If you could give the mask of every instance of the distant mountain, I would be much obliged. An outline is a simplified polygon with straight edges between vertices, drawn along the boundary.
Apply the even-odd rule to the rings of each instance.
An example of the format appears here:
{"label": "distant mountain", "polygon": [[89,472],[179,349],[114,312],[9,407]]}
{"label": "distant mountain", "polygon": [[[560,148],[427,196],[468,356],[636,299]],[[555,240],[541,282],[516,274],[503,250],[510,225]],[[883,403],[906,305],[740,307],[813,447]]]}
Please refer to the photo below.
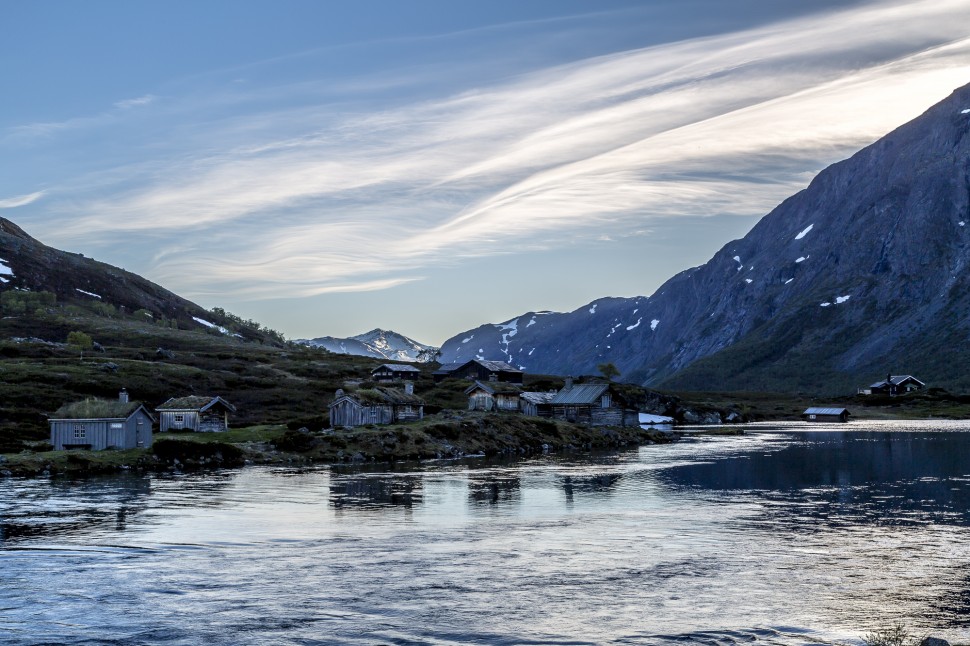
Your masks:
{"label": "distant mountain", "polygon": [[808,186],[765,216],[745,237],[725,245],[707,264],[676,274],[649,297],[601,299],[570,313],[529,313],[501,324],[485,325],[452,337],[442,345],[442,363],[475,357],[505,360],[533,372],[561,374],[596,373],[599,363],[612,362],[622,371],[621,379],[666,388],[698,390],[780,390],[826,393],[846,392],[889,373],[912,373],[931,385],[970,389],[970,271],[970,86],[966,86],[915,119],[849,158],[822,171]]}
{"label": "distant mountain", "polygon": [[395,332],[378,328],[359,335],[347,338],[337,338],[328,336],[311,339],[303,339],[295,342],[310,346],[323,348],[333,353],[372,357],[405,362],[424,362],[433,358],[428,354],[437,351],[436,347],[423,344]]}

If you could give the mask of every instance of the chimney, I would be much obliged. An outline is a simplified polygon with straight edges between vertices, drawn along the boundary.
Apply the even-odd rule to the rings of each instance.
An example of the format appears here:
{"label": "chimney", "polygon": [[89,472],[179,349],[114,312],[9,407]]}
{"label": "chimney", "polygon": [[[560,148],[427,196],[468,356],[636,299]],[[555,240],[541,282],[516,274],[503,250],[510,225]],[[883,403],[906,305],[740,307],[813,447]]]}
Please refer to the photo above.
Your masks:
{"label": "chimney", "polygon": [[335,393],[335,398],[339,398],[343,396],[344,396],[344,390],[342,389],[337,389]]}
{"label": "chimney", "polygon": [[119,393],[118,400],[123,403],[128,403],[129,401],[129,396],[127,390],[123,387]]}
{"label": "chimney", "polygon": [[573,386],[573,377],[568,375],[565,379],[564,391],[572,388]]}
{"label": "chimney", "polygon": [[891,383],[892,379],[892,376],[890,372],[888,375],[887,373],[887,379],[885,380],[889,383]]}
{"label": "chimney", "polygon": [[498,375],[495,373],[490,373],[489,376],[488,381],[491,382],[497,382],[498,380]]}
{"label": "chimney", "polygon": [[404,389],[406,394],[411,395],[415,394],[414,393],[414,386],[413,382],[407,381],[404,384]]}

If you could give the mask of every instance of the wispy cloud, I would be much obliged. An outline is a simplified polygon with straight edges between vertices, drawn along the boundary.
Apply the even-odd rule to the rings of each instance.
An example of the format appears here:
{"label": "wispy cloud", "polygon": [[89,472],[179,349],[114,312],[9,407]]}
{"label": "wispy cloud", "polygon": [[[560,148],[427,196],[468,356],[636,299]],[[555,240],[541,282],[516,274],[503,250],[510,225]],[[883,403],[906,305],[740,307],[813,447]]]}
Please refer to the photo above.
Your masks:
{"label": "wispy cloud", "polygon": [[0,199],[0,209],[9,209],[24,206],[32,203],[42,198],[45,194],[44,190],[32,193],[4,199]]}
{"label": "wispy cloud", "polygon": [[156,101],[157,97],[151,94],[147,94],[140,97],[136,98],[119,101],[114,104],[115,107],[124,110],[147,105]]}
{"label": "wispy cloud", "polygon": [[161,241],[152,275],[190,293],[201,294],[202,276],[208,289],[257,297],[302,296],[340,290],[374,290],[414,280],[431,265],[459,263],[463,258],[537,248],[586,235],[593,239],[645,228],[651,219],[683,215],[760,214],[802,186],[818,170],[918,114],[970,78],[970,15],[965,0],[923,0],[880,3],[736,33],[619,53],[528,73],[486,86],[459,88],[447,96],[384,109],[327,105],[255,112],[207,126],[207,134],[178,156],[154,164],[150,173],[128,175],[114,190],[69,206],[51,232],[56,236],[101,238],[126,232],[149,233]]}

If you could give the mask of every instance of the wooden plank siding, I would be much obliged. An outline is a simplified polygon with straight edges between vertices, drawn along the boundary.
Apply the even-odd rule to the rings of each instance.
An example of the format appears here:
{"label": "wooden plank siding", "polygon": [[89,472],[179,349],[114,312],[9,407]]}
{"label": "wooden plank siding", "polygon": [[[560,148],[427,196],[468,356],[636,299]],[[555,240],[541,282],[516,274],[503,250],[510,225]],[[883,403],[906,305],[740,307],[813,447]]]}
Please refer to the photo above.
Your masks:
{"label": "wooden plank siding", "polygon": [[93,450],[103,450],[108,448],[127,449],[152,446],[152,419],[140,408],[127,419],[50,419],[51,443],[55,450],[63,450],[73,448],[83,448]]}

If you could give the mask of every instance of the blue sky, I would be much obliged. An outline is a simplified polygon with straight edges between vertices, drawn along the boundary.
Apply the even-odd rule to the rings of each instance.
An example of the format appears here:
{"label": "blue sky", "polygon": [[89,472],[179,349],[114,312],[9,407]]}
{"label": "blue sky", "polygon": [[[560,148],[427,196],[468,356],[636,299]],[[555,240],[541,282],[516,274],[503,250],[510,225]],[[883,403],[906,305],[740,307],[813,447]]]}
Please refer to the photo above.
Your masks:
{"label": "blue sky", "polygon": [[707,258],[832,162],[846,157],[970,81],[970,1],[960,0],[779,2],[774,0],[435,2],[91,2],[0,2],[0,213],[51,246],[79,252],[139,273],[207,307],[219,306],[297,337],[345,336],[384,326],[432,344],[481,323],[502,321],[529,310],[571,310],[602,296],[650,295],[668,277]]}

